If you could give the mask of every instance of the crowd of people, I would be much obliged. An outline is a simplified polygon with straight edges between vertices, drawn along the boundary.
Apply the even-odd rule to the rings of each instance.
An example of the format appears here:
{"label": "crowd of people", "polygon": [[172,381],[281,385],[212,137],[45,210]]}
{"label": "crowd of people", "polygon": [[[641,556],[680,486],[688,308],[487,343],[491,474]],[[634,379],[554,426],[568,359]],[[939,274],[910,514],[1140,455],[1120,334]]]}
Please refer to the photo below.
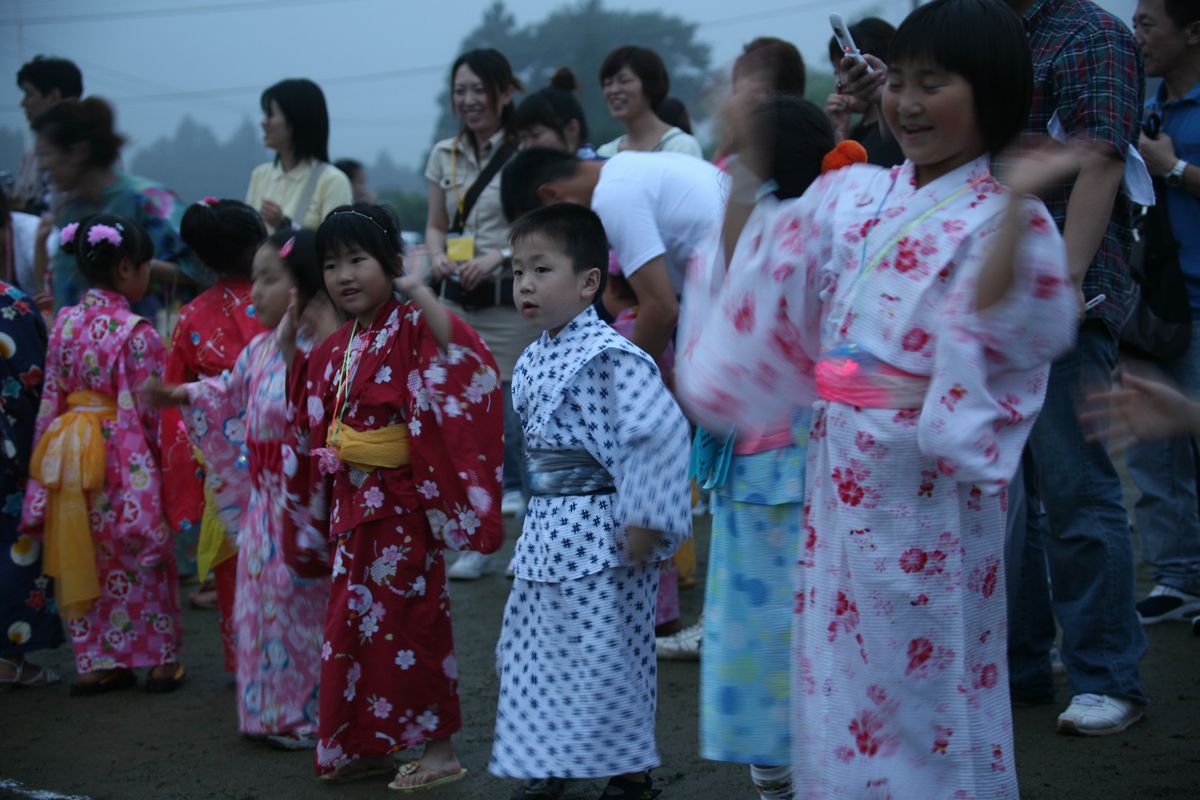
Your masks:
{"label": "crowd of people", "polygon": [[[759,798],[1017,798],[1012,706],[1057,703],[1055,668],[1071,688],[1057,731],[1086,737],[1121,733],[1143,717],[1150,693],[1138,674],[1149,624],[1200,617],[1200,508],[1197,504],[1200,352],[1189,331],[1200,301],[1200,9],[1186,0],[1139,0],[1132,30],[1088,0],[932,0],[895,27],[871,17],[849,27],[861,53],[830,40],[838,91],[820,107],[806,100],[805,60],[787,40],[758,37],[737,56],[709,162],[658,54],[648,47],[619,46],[602,62],[596,86],[625,133],[595,148],[570,69],[529,93],[502,52],[473,49],[453,61],[448,87],[460,130],[430,150],[425,250],[406,252],[396,217],[370,196],[359,161],[329,161],[329,116],[321,88],[306,78],[279,81],[261,93],[263,143],[275,156],[250,174],[245,199],[182,200],[156,181],[124,172],[113,107],[84,91],[80,70],[67,59],[37,56],[16,74],[35,143],[0,211],[7,249],[0,303],[4,508],[0,523],[0,690],[51,686],[62,679],[28,655],[71,641],[78,698],[135,687],[167,693],[186,685],[180,576],[199,581],[189,601],[217,607],[226,670],[235,675],[238,733],[283,749],[313,749],[317,779],[337,783],[386,774],[393,790],[416,792],[465,778],[452,737],[465,726],[495,725],[489,771],[514,781],[513,798],[554,800],[576,779],[607,779],[603,798],[655,798],[657,658],[699,659],[699,755],[745,765]],[[462,719],[448,583],[495,573],[507,514],[522,519],[495,660],[500,689],[494,721]],[[681,620],[679,590],[694,570],[693,519],[701,496],[711,505],[711,537],[701,620]],[[1157,585],[1136,599],[1131,521]],[[1113,449],[1125,448],[1139,500],[1126,510]]]}

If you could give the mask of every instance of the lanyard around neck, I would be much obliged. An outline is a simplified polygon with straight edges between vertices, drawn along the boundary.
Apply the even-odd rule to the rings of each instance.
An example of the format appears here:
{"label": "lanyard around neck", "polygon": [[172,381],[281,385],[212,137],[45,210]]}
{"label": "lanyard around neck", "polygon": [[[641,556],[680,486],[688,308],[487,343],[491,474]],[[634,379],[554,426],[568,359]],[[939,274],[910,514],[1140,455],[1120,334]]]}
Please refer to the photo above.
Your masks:
{"label": "lanyard around neck", "polygon": [[358,323],[357,318],[353,324],[351,334],[343,357],[335,399],[334,417],[337,424],[331,445],[336,444],[337,429],[341,427],[348,403],[348,397],[353,380],[363,353],[351,363]]}

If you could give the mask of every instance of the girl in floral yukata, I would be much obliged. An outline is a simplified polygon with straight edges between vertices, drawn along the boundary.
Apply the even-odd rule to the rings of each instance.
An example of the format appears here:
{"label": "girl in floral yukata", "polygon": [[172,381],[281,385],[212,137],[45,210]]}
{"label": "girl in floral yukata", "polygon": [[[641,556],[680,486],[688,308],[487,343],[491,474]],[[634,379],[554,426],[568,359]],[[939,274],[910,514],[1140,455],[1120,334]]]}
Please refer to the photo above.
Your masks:
{"label": "girl in floral yukata", "polygon": [[[771,178],[772,166],[761,152],[744,152],[727,216],[730,267],[710,307],[684,306],[704,318],[690,323],[677,368],[677,390],[698,421],[712,430],[771,422],[798,402],[812,401],[803,531],[796,574],[792,707],[793,774],[796,798],[1017,798],[1007,675],[1003,562],[1005,491],[1044,397],[1049,361],[1071,344],[1080,310],[1068,277],[1064,244],[1042,202],[1026,195],[1068,174],[1079,161],[1074,151],[1044,152],[1009,163],[1004,188],[993,175],[989,158],[1010,143],[1025,123],[1032,91],[1030,55],[1021,19],[999,0],[935,0],[909,15],[894,39],[882,102],[884,115],[909,159],[896,169],[857,165],[826,174],[798,199],[756,201],[755,184]],[[988,48],[979,48],[978,31],[988,31]]]}
{"label": "girl in floral yukata", "polygon": [[153,249],[149,237],[131,220],[103,212],[62,230],[63,246],[74,253],[78,268],[90,285],[78,305],[60,311],[49,342],[43,394],[35,428],[35,445],[21,519],[24,530],[44,537],[44,572],[54,578],[57,599],[72,639],[79,676],[72,694],[94,694],[136,685],[133,668],[148,667],[147,690],[172,691],[184,680],[185,669],[178,659],[182,636],[174,545],[161,508],[161,480],[158,449],[159,418],[156,410],[140,404],[136,392],[148,379],[162,375],[165,348],[152,325],[129,309],[146,292]]}
{"label": "girl in floral yukata", "polygon": [[[422,757],[403,763],[390,787],[405,791],[434,787],[465,776],[449,737],[462,726],[443,549],[493,551],[501,544],[500,483],[503,464],[503,407],[497,364],[477,333],[443,307],[417,275],[403,274],[400,240],[394,218],[379,206],[358,204],[333,210],[317,231],[316,248],[332,303],[353,319],[309,353],[291,353],[298,308],[292,304],[281,330],[296,435],[283,460],[288,479],[287,559],[301,574],[328,574],[332,560],[331,590],[321,651],[320,700],[316,768],[321,779],[340,781],[393,770],[391,753],[425,744]],[[409,295],[408,301],[393,298],[394,288]]]}
{"label": "girl in floral yukata", "polygon": [[254,255],[252,299],[257,318],[268,330],[255,336],[231,370],[187,385],[147,386],[147,396],[158,405],[188,405],[187,432],[201,453],[213,484],[212,504],[219,507],[222,518],[233,517],[228,529],[237,533],[236,558],[227,561],[236,573],[236,600],[230,619],[236,653],[239,726],[241,733],[289,749],[315,746],[321,644],[329,586],[328,574],[312,578],[295,577],[285,562],[283,445],[290,423],[286,392],[286,366],[273,331],[285,315],[293,289],[311,324],[306,325],[298,347],[307,351],[314,336],[323,338],[340,324],[324,292],[321,272],[316,260],[313,231],[277,231]]}
{"label": "girl in floral yukata", "polygon": [[[216,283],[183,307],[173,333],[164,379],[170,385],[221,375],[232,369],[250,340],[263,331],[251,299],[250,269],[255,253],[267,234],[259,214],[241,201],[207,198],[188,207],[182,218],[181,236],[193,253],[218,277]],[[204,469],[197,461],[179,412],[174,407],[161,410],[165,510],[172,528],[197,549],[197,574],[204,587],[191,595],[192,604],[204,607],[218,606],[226,671],[234,671],[232,624],[237,561],[233,538],[238,514],[234,513],[233,528],[226,528],[213,505],[205,502]],[[240,443],[241,426],[235,431]],[[206,583],[210,570],[214,577]]]}

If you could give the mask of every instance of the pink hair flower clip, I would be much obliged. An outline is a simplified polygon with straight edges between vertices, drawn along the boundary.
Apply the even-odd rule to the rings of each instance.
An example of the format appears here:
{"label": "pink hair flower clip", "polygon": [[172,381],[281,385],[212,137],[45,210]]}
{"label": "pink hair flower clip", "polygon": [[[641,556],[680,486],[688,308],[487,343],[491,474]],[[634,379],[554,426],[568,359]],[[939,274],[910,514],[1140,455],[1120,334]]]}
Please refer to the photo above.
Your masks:
{"label": "pink hair flower clip", "polygon": [[214,207],[220,203],[220,199],[215,197],[209,196],[205,196],[199,203],[207,207]]}
{"label": "pink hair flower clip", "polygon": [[286,241],[279,251],[280,257],[287,258],[291,253],[295,244],[295,237],[293,236]]}
{"label": "pink hair flower clip", "polygon": [[74,241],[78,230],[79,224],[78,222],[74,222],[65,226],[60,233],[60,244],[65,245],[69,244]]}
{"label": "pink hair flower clip", "polygon": [[87,236],[88,243],[94,246],[103,241],[108,241],[113,245],[119,247],[123,240],[121,235],[117,228],[111,226],[100,224],[96,224],[89,228]]}

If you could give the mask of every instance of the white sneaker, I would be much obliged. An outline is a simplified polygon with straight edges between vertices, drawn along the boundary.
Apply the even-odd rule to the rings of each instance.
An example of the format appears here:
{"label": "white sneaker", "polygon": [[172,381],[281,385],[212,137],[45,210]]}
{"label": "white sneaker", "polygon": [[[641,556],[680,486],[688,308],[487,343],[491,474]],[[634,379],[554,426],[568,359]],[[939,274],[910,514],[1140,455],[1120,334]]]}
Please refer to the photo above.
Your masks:
{"label": "white sneaker", "polygon": [[501,509],[503,516],[523,516],[527,505],[526,499],[520,490],[506,490],[502,496]]}
{"label": "white sneaker", "polygon": [[1144,714],[1142,707],[1129,701],[1116,697],[1091,693],[1085,693],[1074,696],[1069,707],[1058,718],[1057,729],[1059,733],[1072,735],[1093,736],[1109,735],[1122,732],[1143,718]]}
{"label": "white sneaker", "polygon": [[703,626],[701,621],[680,631],[673,635],[656,638],[656,651],[658,659],[671,660],[688,660],[699,661],[703,635]]}
{"label": "white sneaker", "polygon": [[452,580],[477,580],[492,571],[492,556],[473,551],[466,551],[460,553],[455,561],[447,570],[447,577]]}

